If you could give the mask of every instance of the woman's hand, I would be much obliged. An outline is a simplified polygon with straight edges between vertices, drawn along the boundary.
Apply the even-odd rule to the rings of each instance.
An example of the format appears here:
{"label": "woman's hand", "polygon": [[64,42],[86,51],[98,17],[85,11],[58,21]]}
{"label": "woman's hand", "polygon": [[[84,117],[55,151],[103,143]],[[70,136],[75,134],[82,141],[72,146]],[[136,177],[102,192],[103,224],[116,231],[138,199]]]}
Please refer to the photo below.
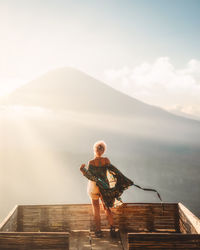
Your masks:
{"label": "woman's hand", "polygon": [[85,166],[85,164],[82,164],[80,168],[80,171],[82,171]]}

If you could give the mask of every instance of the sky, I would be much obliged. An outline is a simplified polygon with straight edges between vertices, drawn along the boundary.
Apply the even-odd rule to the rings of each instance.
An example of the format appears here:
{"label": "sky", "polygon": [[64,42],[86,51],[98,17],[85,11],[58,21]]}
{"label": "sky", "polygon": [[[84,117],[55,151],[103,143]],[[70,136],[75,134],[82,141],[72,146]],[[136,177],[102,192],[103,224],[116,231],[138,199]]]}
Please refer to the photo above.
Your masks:
{"label": "sky", "polygon": [[78,69],[133,97],[152,105],[158,106],[174,112],[182,112],[200,119],[200,52],[199,48],[200,40],[200,34],[199,30],[200,24],[200,0],[98,0],[17,0],[0,0],[0,96],[5,95],[18,86],[27,82],[52,69],[70,66]]}

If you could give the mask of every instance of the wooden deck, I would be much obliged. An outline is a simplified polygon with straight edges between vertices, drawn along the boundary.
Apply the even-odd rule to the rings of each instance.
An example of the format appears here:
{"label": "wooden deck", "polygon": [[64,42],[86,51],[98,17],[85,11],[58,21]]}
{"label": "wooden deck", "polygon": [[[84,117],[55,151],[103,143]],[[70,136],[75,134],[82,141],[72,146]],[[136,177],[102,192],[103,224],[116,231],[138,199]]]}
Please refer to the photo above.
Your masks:
{"label": "wooden deck", "polygon": [[101,249],[108,250],[123,250],[123,248],[121,240],[119,236],[116,238],[111,238],[108,230],[103,230],[103,237],[101,238],[96,238],[94,232],[90,231],[76,231],[70,232],[70,245],[69,249],[75,250],[79,249],[88,250],[103,250]]}
{"label": "wooden deck", "polygon": [[131,249],[169,249],[200,249],[200,220],[181,204],[173,203],[164,203],[162,208],[161,203],[127,203],[120,207],[112,209],[116,228],[118,228],[118,233],[116,238],[110,238],[109,227],[103,209],[101,209],[101,223],[104,237],[100,238],[95,237],[94,230],[94,223],[91,205],[87,204],[48,205],[21,205],[14,208],[0,226],[0,249],[33,249],[37,250],[42,249],[50,250],[58,249],[62,250],[71,249],[110,250],[118,249],[122,250]]}
{"label": "wooden deck", "polygon": [[0,249],[3,250],[8,250],[14,249],[27,250],[31,249],[38,250],[43,249],[60,250],[69,249],[69,233],[65,233],[49,232],[48,233],[44,232],[1,232],[0,235]]}

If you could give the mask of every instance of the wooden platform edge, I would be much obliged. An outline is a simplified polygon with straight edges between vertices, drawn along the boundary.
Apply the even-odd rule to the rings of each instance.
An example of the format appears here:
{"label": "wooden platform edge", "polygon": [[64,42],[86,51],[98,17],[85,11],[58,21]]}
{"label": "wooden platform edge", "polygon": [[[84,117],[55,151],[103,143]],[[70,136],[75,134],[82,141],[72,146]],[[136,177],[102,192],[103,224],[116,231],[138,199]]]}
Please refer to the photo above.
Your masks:
{"label": "wooden platform edge", "polygon": [[57,250],[65,250],[69,249],[69,233],[65,232],[0,232],[0,249],[8,250],[13,249],[30,249],[39,250],[43,249],[50,250],[54,249]]}
{"label": "wooden platform edge", "polygon": [[200,234],[200,219],[198,218],[188,209],[181,203],[178,203],[178,206],[179,208],[184,214],[193,227],[194,227],[197,234]]}
{"label": "wooden platform edge", "polygon": [[193,250],[191,249],[199,250],[200,248],[200,235],[198,234],[188,234],[174,233],[170,234],[156,233],[157,234],[145,233],[128,233],[128,248],[129,250],[138,249],[150,249],[154,250],[159,249],[175,249],[179,250],[182,249]]}
{"label": "wooden platform edge", "polygon": [[56,235],[54,236],[61,235],[68,235],[71,233],[67,232],[0,232],[0,236],[7,235],[28,235],[26,236],[33,235],[44,235],[42,236],[49,235]]}
{"label": "wooden platform edge", "polygon": [[12,216],[18,209],[19,205],[15,205],[14,207],[0,224],[0,233],[2,229],[12,217]]}
{"label": "wooden platform edge", "polygon": [[[43,207],[60,206],[91,206],[91,203],[56,203],[54,204],[23,204],[17,205],[15,206],[22,207]],[[123,203],[127,206],[132,205],[134,204],[135,205],[160,205],[163,203],[159,202],[139,202],[133,203],[135,202],[131,202],[127,203]],[[163,202],[164,205],[178,205],[178,203],[176,202]]]}

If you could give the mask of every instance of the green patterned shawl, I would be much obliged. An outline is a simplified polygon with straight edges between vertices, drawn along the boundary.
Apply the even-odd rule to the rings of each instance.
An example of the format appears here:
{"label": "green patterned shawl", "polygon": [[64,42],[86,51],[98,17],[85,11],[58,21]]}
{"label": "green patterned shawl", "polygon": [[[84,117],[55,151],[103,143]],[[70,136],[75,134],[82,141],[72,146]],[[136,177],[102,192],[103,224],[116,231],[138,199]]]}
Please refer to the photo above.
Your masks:
{"label": "green patterned shawl", "polygon": [[[99,167],[90,164],[87,170],[85,167],[82,171],[85,177],[92,181],[95,181],[97,186],[98,186],[105,206],[109,208],[114,206],[115,198],[119,201],[121,201],[120,197],[125,189],[126,189],[130,186],[133,185],[133,181],[132,181],[126,177],[114,166],[110,164]],[[116,183],[114,187],[110,187],[110,183],[107,177],[107,170],[113,176]]]}

